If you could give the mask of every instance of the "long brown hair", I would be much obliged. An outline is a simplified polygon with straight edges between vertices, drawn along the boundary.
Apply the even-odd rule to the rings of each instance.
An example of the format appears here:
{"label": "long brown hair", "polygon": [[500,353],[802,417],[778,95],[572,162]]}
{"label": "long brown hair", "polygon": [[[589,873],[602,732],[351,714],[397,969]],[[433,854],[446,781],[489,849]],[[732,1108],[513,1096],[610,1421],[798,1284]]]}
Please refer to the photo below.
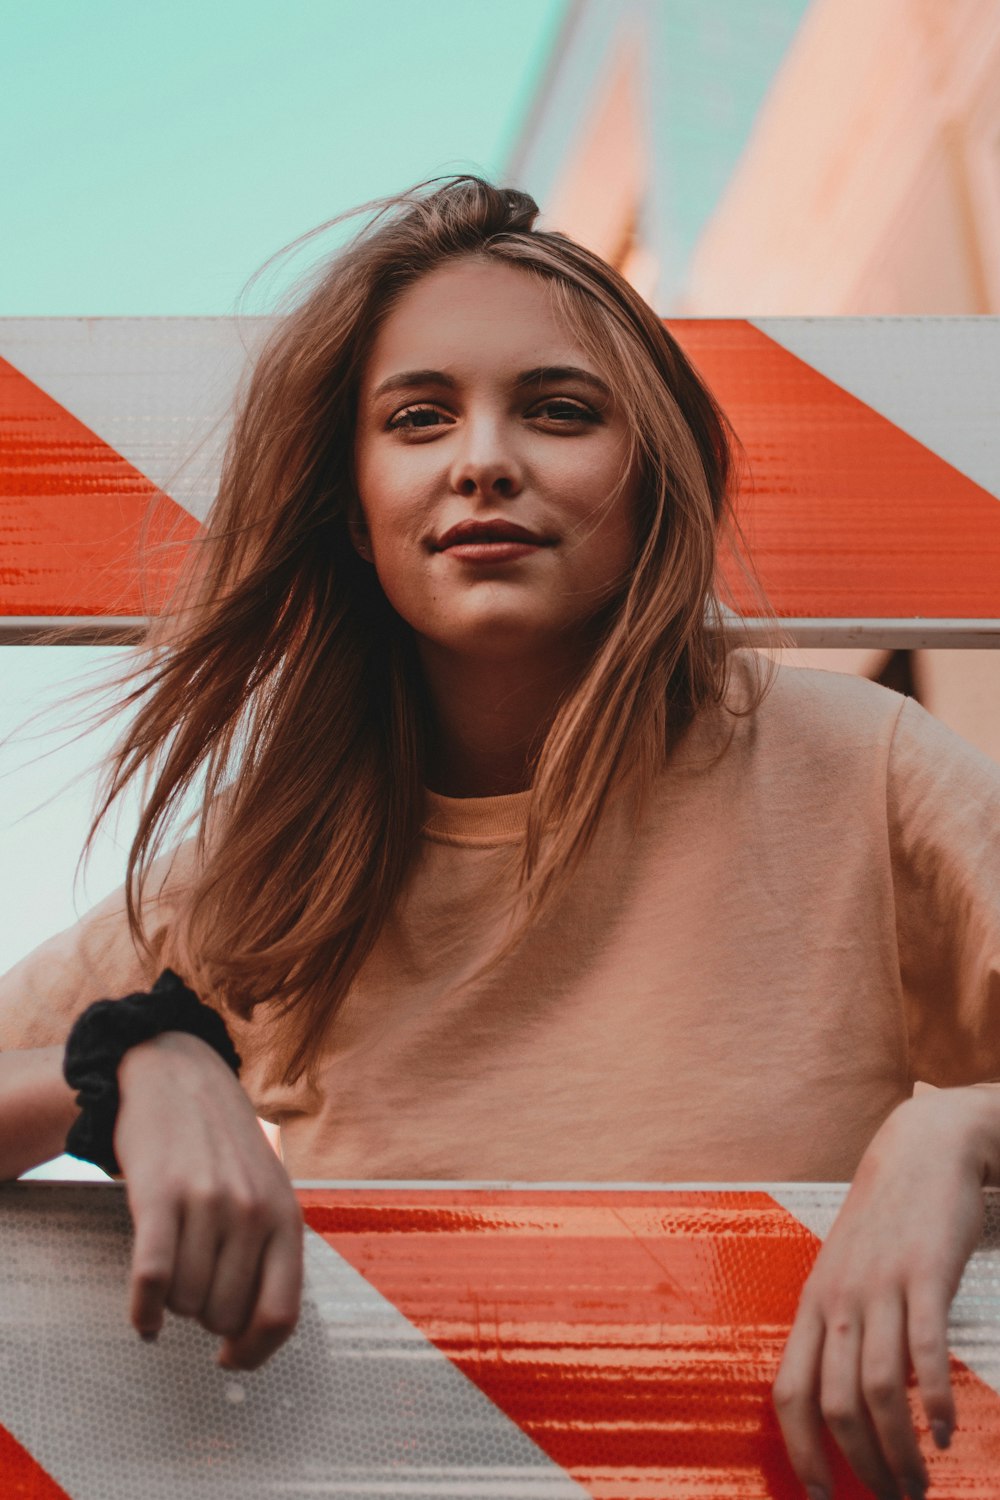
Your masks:
{"label": "long brown hair", "polygon": [[[745,643],[728,622],[716,575],[720,538],[740,539],[733,509],[734,446],[726,418],[656,314],[612,266],[562,234],[534,229],[538,208],[528,194],[462,174],[362,206],[374,216],[327,262],[266,342],[240,394],[215,505],[185,562],[178,587],[126,678],[130,725],[108,762],[88,847],[102,819],[133,777],[143,772],[144,807],[128,861],[128,919],[135,941],[148,949],[142,910],[148,870],[193,792],[197,795],[198,874],[176,921],[191,983],[242,1014],[271,1001],[285,1012],[278,1069],[290,1083],[315,1059],[324,1033],[370,952],[406,878],[421,825],[430,711],[413,640],[348,538],[354,428],[360,373],[376,332],[404,290],[425,273],[458,256],[489,257],[547,281],[558,313],[612,386],[625,413],[641,477],[640,522],[633,567],[597,622],[593,657],[574,690],[561,702],[533,764],[530,809],[516,892],[523,913],[483,972],[510,951],[562,889],[588,846],[612,788],[628,779],[645,790],[696,713],[725,701],[733,647]],[[767,669],[753,653],[759,671],[745,713],[764,695]],[[743,570],[763,614],[766,602],[747,563]]]}

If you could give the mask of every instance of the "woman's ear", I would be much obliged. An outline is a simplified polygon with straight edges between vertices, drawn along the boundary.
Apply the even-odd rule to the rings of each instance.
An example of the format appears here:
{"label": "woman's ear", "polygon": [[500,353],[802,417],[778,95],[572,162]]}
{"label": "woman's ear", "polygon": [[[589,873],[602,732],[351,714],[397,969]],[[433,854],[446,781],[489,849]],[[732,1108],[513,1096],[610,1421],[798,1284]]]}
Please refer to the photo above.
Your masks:
{"label": "woman's ear", "polygon": [[360,503],[356,495],[352,495],[348,503],[347,514],[347,523],[350,539],[355,550],[365,561],[372,562],[372,557],[369,530],[362,511]]}

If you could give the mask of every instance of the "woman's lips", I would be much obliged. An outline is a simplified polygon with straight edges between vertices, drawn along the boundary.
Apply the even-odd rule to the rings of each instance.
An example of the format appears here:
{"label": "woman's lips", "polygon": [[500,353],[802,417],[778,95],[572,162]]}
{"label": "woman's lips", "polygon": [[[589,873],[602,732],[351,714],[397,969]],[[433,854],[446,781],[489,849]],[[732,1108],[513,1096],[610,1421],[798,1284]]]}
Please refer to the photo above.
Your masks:
{"label": "woman's lips", "polygon": [[446,555],[468,563],[500,563],[520,559],[542,550],[546,544],[506,540],[504,541],[484,541],[457,543],[444,549]]}

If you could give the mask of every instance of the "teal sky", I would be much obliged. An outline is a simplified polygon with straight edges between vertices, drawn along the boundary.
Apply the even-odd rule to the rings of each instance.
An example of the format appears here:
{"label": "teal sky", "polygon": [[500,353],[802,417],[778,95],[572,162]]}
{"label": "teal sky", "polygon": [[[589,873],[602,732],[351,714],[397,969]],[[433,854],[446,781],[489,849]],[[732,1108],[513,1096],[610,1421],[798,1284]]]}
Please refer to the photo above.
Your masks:
{"label": "teal sky", "polygon": [[684,268],[746,145],[775,74],[809,6],[810,0],[654,0],[653,54],[651,58],[653,134],[657,145],[655,197],[662,217],[661,234],[675,246],[677,281],[682,284]]}
{"label": "teal sky", "polygon": [[0,203],[0,316],[225,314],[247,279],[278,247],[340,211],[434,175],[466,170],[500,174],[566,8],[566,0],[245,0],[232,6],[212,0],[0,0]]}

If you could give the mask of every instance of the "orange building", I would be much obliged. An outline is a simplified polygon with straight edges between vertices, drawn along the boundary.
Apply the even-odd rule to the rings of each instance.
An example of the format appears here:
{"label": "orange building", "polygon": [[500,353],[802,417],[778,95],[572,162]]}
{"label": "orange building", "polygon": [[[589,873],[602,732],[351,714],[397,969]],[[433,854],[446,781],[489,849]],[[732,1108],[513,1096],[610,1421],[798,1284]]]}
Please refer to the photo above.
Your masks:
{"label": "orange building", "polygon": [[1000,5],[987,0],[814,0],[780,67],[742,157],[691,257],[683,294],[684,308],[694,315],[743,314],[980,314],[1000,311]]}

